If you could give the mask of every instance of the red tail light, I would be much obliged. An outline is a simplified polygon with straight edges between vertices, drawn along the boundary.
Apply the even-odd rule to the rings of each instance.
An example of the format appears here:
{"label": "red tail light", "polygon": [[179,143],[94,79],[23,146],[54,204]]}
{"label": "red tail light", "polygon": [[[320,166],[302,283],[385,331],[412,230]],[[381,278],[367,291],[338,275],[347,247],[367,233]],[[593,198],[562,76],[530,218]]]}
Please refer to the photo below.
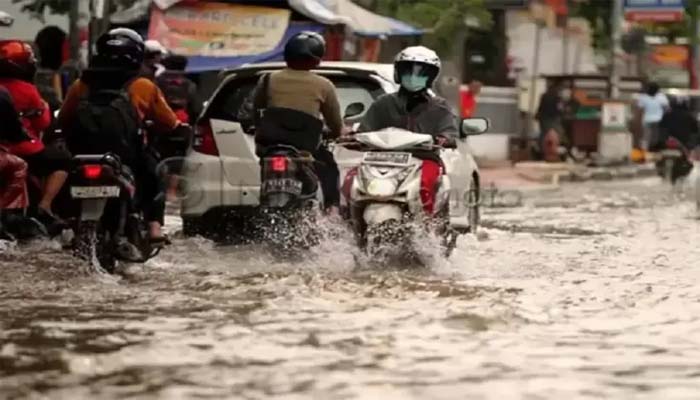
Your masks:
{"label": "red tail light", "polygon": [[83,174],[86,179],[96,179],[100,177],[102,173],[102,166],[98,164],[89,164],[83,166]]}
{"label": "red tail light", "polygon": [[209,155],[220,156],[209,120],[204,120],[199,122],[196,128],[193,140],[193,149],[198,152]]}
{"label": "red tail light", "polygon": [[272,171],[277,172],[283,172],[287,171],[288,165],[288,160],[286,157],[282,156],[275,156],[277,157],[272,157],[270,160],[270,164]]}
{"label": "red tail light", "polygon": [[676,150],[681,148],[680,142],[677,139],[673,138],[668,138],[666,142],[666,146],[669,150],[670,149]]}

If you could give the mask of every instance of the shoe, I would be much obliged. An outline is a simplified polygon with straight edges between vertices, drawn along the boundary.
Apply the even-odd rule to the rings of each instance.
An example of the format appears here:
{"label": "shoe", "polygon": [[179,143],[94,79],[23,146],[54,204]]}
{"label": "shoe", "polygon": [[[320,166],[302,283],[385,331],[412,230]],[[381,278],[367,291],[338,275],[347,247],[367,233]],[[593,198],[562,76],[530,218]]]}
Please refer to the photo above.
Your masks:
{"label": "shoe", "polygon": [[139,262],[143,260],[144,256],[141,251],[124,237],[118,237],[115,241],[115,251],[118,258],[125,261],[134,262]]}
{"label": "shoe", "polygon": [[37,219],[14,213],[12,214],[3,214],[3,223],[6,228],[6,232],[11,236],[15,237],[19,240],[26,240],[49,236],[46,227],[40,222]]}
{"label": "shoe", "polygon": [[50,236],[53,237],[61,234],[64,229],[68,229],[69,225],[64,221],[52,213],[46,210],[41,208],[37,208],[36,219],[43,224],[46,228]]}

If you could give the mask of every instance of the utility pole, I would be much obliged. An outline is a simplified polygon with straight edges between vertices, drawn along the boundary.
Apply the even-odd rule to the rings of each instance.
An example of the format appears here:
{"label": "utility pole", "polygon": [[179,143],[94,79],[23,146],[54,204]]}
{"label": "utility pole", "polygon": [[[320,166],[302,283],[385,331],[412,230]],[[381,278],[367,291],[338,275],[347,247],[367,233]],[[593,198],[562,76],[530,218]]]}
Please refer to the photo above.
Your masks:
{"label": "utility pole", "polygon": [[562,18],[562,45],[563,49],[562,54],[562,74],[568,74],[570,69],[570,53],[569,49],[570,45],[569,18],[569,16],[572,4],[571,5],[571,0],[566,0],[566,4],[567,12]]}
{"label": "utility pole", "polygon": [[69,16],[69,27],[70,49],[70,56],[73,61],[77,64],[80,60],[79,14],[80,1],[73,1],[70,3]]}
{"label": "utility pole", "polygon": [[610,72],[609,86],[610,96],[613,99],[618,99],[620,92],[620,72],[617,67],[617,55],[621,54],[622,51],[621,46],[622,27],[621,27],[623,16],[623,0],[613,0],[612,3],[611,24],[612,42],[611,49]]}
{"label": "utility pole", "polygon": [[689,0],[689,4],[691,20],[691,36],[690,41],[692,48],[692,61],[688,66],[693,70],[689,71],[692,82],[692,89],[700,89],[700,76],[697,75],[700,73],[700,25],[699,21],[700,15],[700,0]]}
{"label": "utility pole", "polygon": [[539,72],[540,54],[542,31],[544,27],[544,21],[535,20],[535,37],[533,61],[529,91],[529,103],[528,107],[529,117],[530,117],[526,126],[525,137],[527,139],[532,131],[534,119],[537,90],[537,85]]}

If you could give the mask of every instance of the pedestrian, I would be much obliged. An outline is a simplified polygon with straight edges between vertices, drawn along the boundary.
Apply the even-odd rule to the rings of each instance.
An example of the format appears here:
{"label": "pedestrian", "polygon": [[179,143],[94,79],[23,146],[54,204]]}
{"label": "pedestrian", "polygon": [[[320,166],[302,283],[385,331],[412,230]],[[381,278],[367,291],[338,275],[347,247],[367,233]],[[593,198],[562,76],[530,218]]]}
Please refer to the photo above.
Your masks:
{"label": "pedestrian", "polygon": [[470,118],[474,116],[476,111],[477,103],[476,99],[480,95],[482,87],[482,83],[477,80],[473,80],[469,83],[466,91],[462,91],[461,96],[461,114],[462,118]]}
{"label": "pedestrian", "polygon": [[35,84],[42,98],[48,103],[52,113],[60,108],[63,96],[63,88],[62,79],[59,71],[63,64],[65,57],[64,51],[67,34],[60,28],[56,26],[49,26],[40,30],[35,37],[35,43],[38,53],[38,66],[35,78]]}
{"label": "pedestrian", "polygon": [[558,150],[561,136],[563,135],[563,117],[565,109],[565,105],[561,95],[562,87],[561,83],[557,81],[550,81],[546,91],[542,94],[536,116],[540,130],[539,144],[543,158],[547,161],[558,161],[559,157]]}
{"label": "pedestrian", "polygon": [[649,151],[657,146],[657,142],[660,138],[660,123],[666,112],[670,109],[669,101],[665,94],[661,93],[658,83],[652,82],[648,82],[643,93],[639,97],[636,104],[642,115],[642,130],[641,149],[645,152]]}

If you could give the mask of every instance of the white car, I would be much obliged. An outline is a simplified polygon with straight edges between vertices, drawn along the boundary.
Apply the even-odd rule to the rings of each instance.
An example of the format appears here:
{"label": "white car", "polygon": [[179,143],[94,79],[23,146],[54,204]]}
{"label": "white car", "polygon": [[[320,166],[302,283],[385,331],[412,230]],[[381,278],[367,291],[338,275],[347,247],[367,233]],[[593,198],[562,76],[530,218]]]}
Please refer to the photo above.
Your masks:
{"label": "white car", "polygon": [[[184,234],[188,236],[199,234],[217,240],[222,240],[255,230],[255,217],[258,211],[260,188],[260,175],[259,160],[255,153],[254,137],[245,132],[237,117],[238,111],[262,74],[284,68],[284,63],[268,63],[246,66],[225,72],[225,77],[208,102],[195,128],[195,134],[192,147],[186,158],[182,179],[186,188],[181,211]],[[394,92],[399,88],[393,80],[393,65],[351,62],[327,62],[314,71],[328,78],[335,84],[342,110],[354,103],[363,103],[365,112],[377,97],[386,93]],[[451,200],[451,223],[461,231],[475,230],[479,220],[479,170],[463,137],[458,142],[458,148],[443,155],[446,169],[453,183],[454,193]],[[357,165],[357,155],[338,147],[334,150],[341,172],[341,183],[348,169]],[[351,118],[348,122],[356,122],[363,118],[361,114]]]}

